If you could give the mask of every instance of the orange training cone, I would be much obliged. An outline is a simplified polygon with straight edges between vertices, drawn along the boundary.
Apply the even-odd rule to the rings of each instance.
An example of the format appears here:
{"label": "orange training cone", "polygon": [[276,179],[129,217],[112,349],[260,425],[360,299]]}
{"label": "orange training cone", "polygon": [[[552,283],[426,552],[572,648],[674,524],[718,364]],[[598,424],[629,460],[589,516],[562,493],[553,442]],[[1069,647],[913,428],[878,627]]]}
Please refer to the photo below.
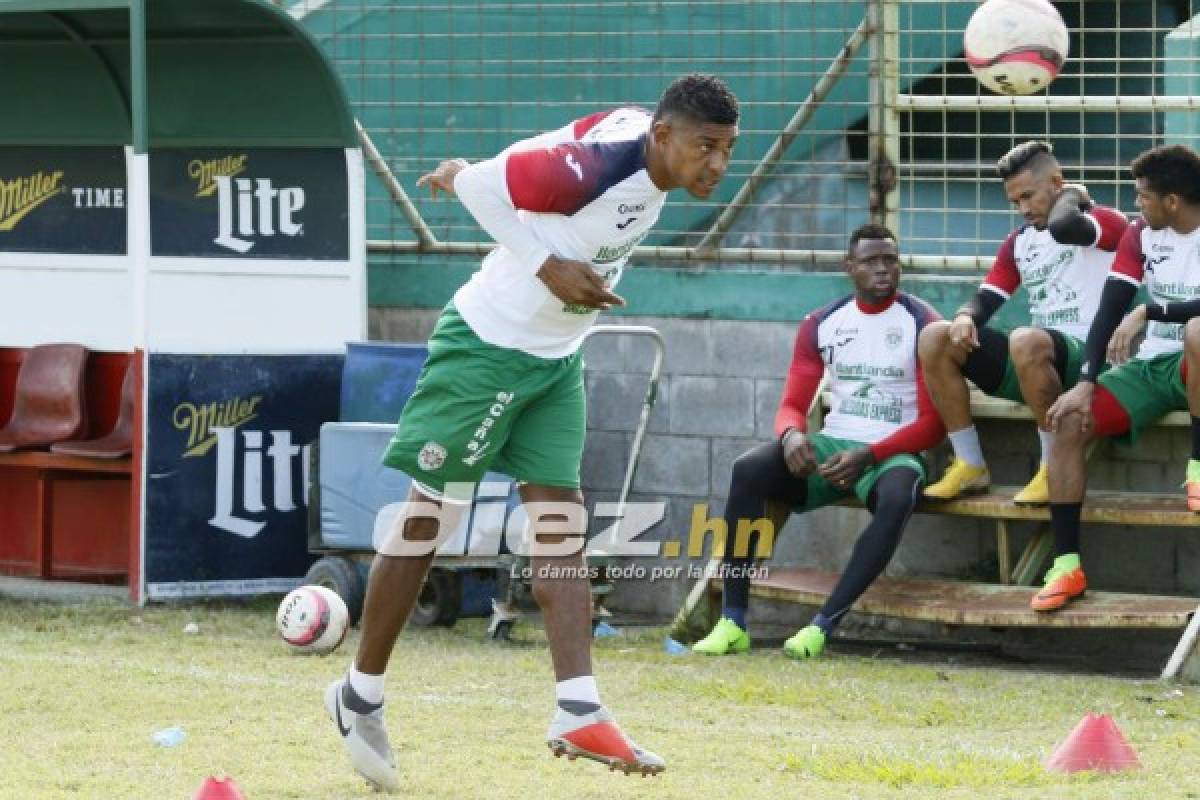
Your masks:
{"label": "orange training cone", "polygon": [[1141,767],[1137,754],[1109,716],[1088,713],[1044,763],[1048,770],[1069,773],[1086,770],[1114,772]]}
{"label": "orange training cone", "polygon": [[192,800],[245,800],[245,797],[231,777],[219,778],[209,776],[203,783],[194,795]]}

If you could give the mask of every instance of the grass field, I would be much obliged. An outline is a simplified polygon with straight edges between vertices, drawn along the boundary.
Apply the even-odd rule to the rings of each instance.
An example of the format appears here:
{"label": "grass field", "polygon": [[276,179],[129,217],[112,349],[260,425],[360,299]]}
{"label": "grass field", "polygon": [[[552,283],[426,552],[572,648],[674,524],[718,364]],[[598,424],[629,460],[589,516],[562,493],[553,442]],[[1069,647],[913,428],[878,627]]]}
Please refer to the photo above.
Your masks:
{"label": "grass field", "polygon": [[[656,779],[618,775],[594,763],[551,758],[542,741],[551,703],[551,681],[544,639],[534,625],[519,626],[514,645],[489,644],[477,619],[450,630],[412,631],[401,637],[389,682],[389,724],[408,796],[424,798],[793,798],[1200,798],[1200,691],[1146,681],[957,665],[946,655],[902,660],[858,648],[838,648],[815,664],[792,664],[771,648],[743,658],[712,659],[664,654],[657,630],[603,639],[596,648],[601,692],[629,732],[668,759],[668,772]],[[206,775],[223,772],[235,777],[248,799],[373,797],[352,771],[320,704],[321,689],[344,669],[357,636],[331,658],[289,656],[273,635],[273,605],[134,609],[111,605],[59,606],[0,600],[0,712],[8,737],[0,752],[0,798],[189,798]],[[1063,777],[1046,774],[1039,763],[1087,711],[1111,713],[1138,750],[1146,769],[1116,776]],[[175,724],[185,728],[188,738],[174,749],[155,745],[152,733]],[[201,627],[198,636],[182,633],[191,620]]]}

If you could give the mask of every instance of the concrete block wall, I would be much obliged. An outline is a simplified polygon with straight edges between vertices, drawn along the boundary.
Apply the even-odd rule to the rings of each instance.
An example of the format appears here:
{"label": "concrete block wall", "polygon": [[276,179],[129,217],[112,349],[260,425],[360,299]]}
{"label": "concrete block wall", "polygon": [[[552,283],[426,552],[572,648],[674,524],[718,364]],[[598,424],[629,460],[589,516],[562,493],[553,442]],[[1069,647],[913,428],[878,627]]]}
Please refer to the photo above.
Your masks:
{"label": "concrete block wall", "polygon": [[[679,541],[685,553],[694,507],[706,503],[713,518],[723,510],[732,463],[745,450],[772,437],[775,411],[791,355],[796,325],[789,323],[641,317],[621,317],[619,323],[654,325],[666,340],[666,358],[658,396],[642,451],[631,500],[665,501],[666,518],[641,541]],[[630,337],[600,337],[586,346],[589,436],[583,463],[583,487],[589,502],[617,499],[653,358],[648,340]],[[1200,536],[1172,530],[1085,526],[1083,550],[1091,584],[1103,589],[1200,594]],[[912,520],[888,573],[989,579],[995,576],[996,555],[992,523],[919,514]],[[1092,488],[1177,491],[1191,446],[1187,429],[1151,429],[1134,449],[1106,443],[1091,461]],[[854,509],[827,509],[793,518],[778,536],[773,563],[841,569],[867,516]],[[979,425],[993,475],[997,483],[1016,484],[1027,480],[1037,464],[1037,436],[1030,423],[987,421]],[[622,582],[609,602],[614,608],[671,617],[692,583],[682,579]],[[398,341],[425,341],[438,313],[427,309],[372,308],[370,319],[371,338]],[[1034,530],[1032,524],[1012,526],[1014,557]],[[642,561],[646,567],[694,563],[682,557]],[[934,472],[940,471],[946,456],[945,445],[931,456]],[[796,609],[794,621],[805,622],[809,611]]]}

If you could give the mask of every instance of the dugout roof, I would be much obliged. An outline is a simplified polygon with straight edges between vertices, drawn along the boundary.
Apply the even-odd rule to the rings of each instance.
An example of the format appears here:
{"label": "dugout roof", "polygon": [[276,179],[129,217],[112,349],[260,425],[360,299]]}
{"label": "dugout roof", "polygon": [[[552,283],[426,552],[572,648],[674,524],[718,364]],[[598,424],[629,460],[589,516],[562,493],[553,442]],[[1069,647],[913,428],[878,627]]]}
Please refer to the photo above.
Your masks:
{"label": "dugout roof", "polygon": [[0,119],[0,144],[91,145],[133,144],[139,152],[151,147],[219,146],[356,147],[357,141],[352,112],[331,64],[302,26],[282,9],[257,0],[0,0]]}

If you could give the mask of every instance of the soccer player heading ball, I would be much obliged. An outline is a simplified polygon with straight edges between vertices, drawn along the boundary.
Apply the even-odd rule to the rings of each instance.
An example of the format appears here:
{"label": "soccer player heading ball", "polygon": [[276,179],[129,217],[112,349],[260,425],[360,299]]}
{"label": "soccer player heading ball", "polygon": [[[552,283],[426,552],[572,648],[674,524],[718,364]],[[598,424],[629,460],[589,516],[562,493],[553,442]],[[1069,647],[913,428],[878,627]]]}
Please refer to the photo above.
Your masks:
{"label": "soccer player heading ball", "polygon": [[556,702],[546,741],[555,753],[590,758],[628,772],[658,773],[664,760],[627,739],[601,702],[591,666],[591,599],[582,556],[583,529],[563,536],[561,517],[540,518],[532,503],[582,504],[579,477],[586,423],[581,343],[600,311],[625,303],[614,291],[631,253],[656,222],[669,190],[682,188],[696,198],[708,198],[726,172],[738,130],[738,101],[722,81],[706,75],[687,75],[669,85],[653,114],[632,106],[596,113],[561,128],[512,145],[494,158],[471,165],[461,159],[446,160],[417,183],[456,196],[499,245],[445,308],[429,341],[429,356],[383,461],[413,478],[409,500],[440,505],[440,519],[412,514],[380,542],[368,583],[359,651],[347,675],[328,686],[325,702],[358,771],[381,788],[398,788],[397,771],[383,721],[384,674],[395,642],[413,607],[433,557],[434,540],[469,509],[470,491],[490,469],[515,477],[536,533],[540,525],[555,524],[555,536],[536,536],[532,554],[533,594],[542,609],[556,678]]}

